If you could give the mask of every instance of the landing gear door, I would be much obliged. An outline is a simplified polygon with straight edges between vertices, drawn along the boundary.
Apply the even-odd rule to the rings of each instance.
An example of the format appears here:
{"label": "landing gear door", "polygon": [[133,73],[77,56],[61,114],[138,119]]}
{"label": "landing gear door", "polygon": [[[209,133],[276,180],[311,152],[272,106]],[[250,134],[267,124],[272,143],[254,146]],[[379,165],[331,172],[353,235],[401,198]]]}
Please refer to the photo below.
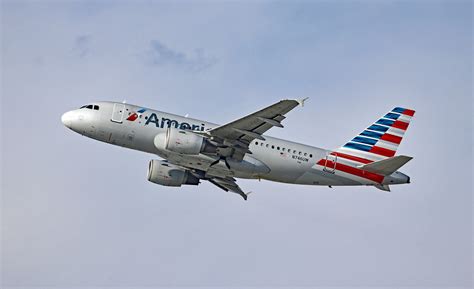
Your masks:
{"label": "landing gear door", "polygon": [[327,154],[325,159],[324,166],[323,170],[329,173],[335,173],[337,161],[337,155]]}
{"label": "landing gear door", "polygon": [[125,106],[124,104],[116,103],[115,102],[112,114],[111,121],[119,123],[122,123],[124,114]]}

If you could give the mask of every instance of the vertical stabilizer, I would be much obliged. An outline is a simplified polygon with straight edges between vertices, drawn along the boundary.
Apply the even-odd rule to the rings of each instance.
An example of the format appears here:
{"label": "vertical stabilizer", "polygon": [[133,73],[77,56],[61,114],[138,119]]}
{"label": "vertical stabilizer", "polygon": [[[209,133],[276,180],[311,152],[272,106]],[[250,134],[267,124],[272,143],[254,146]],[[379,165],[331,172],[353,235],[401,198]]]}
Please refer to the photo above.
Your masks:
{"label": "vertical stabilizer", "polygon": [[335,150],[335,154],[340,158],[345,158],[359,164],[365,164],[390,158],[394,156],[398,147],[402,140],[404,135],[415,112],[414,110],[398,107],[396,107],[363,131],[343,146]]}

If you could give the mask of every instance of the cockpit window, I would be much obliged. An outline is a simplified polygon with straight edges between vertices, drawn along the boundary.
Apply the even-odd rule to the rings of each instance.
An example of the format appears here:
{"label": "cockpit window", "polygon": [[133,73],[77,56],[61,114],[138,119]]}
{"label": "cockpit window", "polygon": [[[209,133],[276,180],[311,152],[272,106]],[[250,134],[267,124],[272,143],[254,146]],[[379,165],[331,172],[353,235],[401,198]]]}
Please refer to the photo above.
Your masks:
{"label": "cockpit window", "polygon": [[91,105],[85,105],[80,107],[80,109],[84,109],[84,108],[88,109],[99,110],[99,106],[98,105],[94,105],[90,104]]}

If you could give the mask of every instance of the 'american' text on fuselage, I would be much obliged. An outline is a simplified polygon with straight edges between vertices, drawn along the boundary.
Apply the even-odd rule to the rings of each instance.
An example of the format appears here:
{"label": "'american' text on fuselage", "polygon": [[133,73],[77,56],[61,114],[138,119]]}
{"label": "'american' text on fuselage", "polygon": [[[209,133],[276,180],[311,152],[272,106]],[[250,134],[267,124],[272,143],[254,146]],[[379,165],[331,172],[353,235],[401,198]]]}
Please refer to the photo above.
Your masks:
{"label": "'american' text on fuselage", "polygon": [[146,126],[150,123],[154,123],[157,128],[163,128],[167,127],[168,128],[172,127],[181,129],[186,130],[197,130],[204,131],[204,124],[199,125],[186,123],[187,122],[183,122],[179,123],[177,120],[161,117],[161,121],[155,113],[151,113],[148,117],[145,123]]}

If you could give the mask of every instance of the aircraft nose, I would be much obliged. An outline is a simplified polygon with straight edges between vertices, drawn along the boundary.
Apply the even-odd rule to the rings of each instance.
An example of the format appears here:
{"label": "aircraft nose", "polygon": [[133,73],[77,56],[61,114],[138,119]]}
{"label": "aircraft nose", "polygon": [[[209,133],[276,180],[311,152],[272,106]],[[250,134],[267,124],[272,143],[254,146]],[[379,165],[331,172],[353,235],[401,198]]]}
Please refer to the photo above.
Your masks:
{"label": "aircraft nose", "polygon": [[71,128],[72,120],[72,112],[70,111],[65,113],[61,116],[61,120],[64,125],[69,128]]}

